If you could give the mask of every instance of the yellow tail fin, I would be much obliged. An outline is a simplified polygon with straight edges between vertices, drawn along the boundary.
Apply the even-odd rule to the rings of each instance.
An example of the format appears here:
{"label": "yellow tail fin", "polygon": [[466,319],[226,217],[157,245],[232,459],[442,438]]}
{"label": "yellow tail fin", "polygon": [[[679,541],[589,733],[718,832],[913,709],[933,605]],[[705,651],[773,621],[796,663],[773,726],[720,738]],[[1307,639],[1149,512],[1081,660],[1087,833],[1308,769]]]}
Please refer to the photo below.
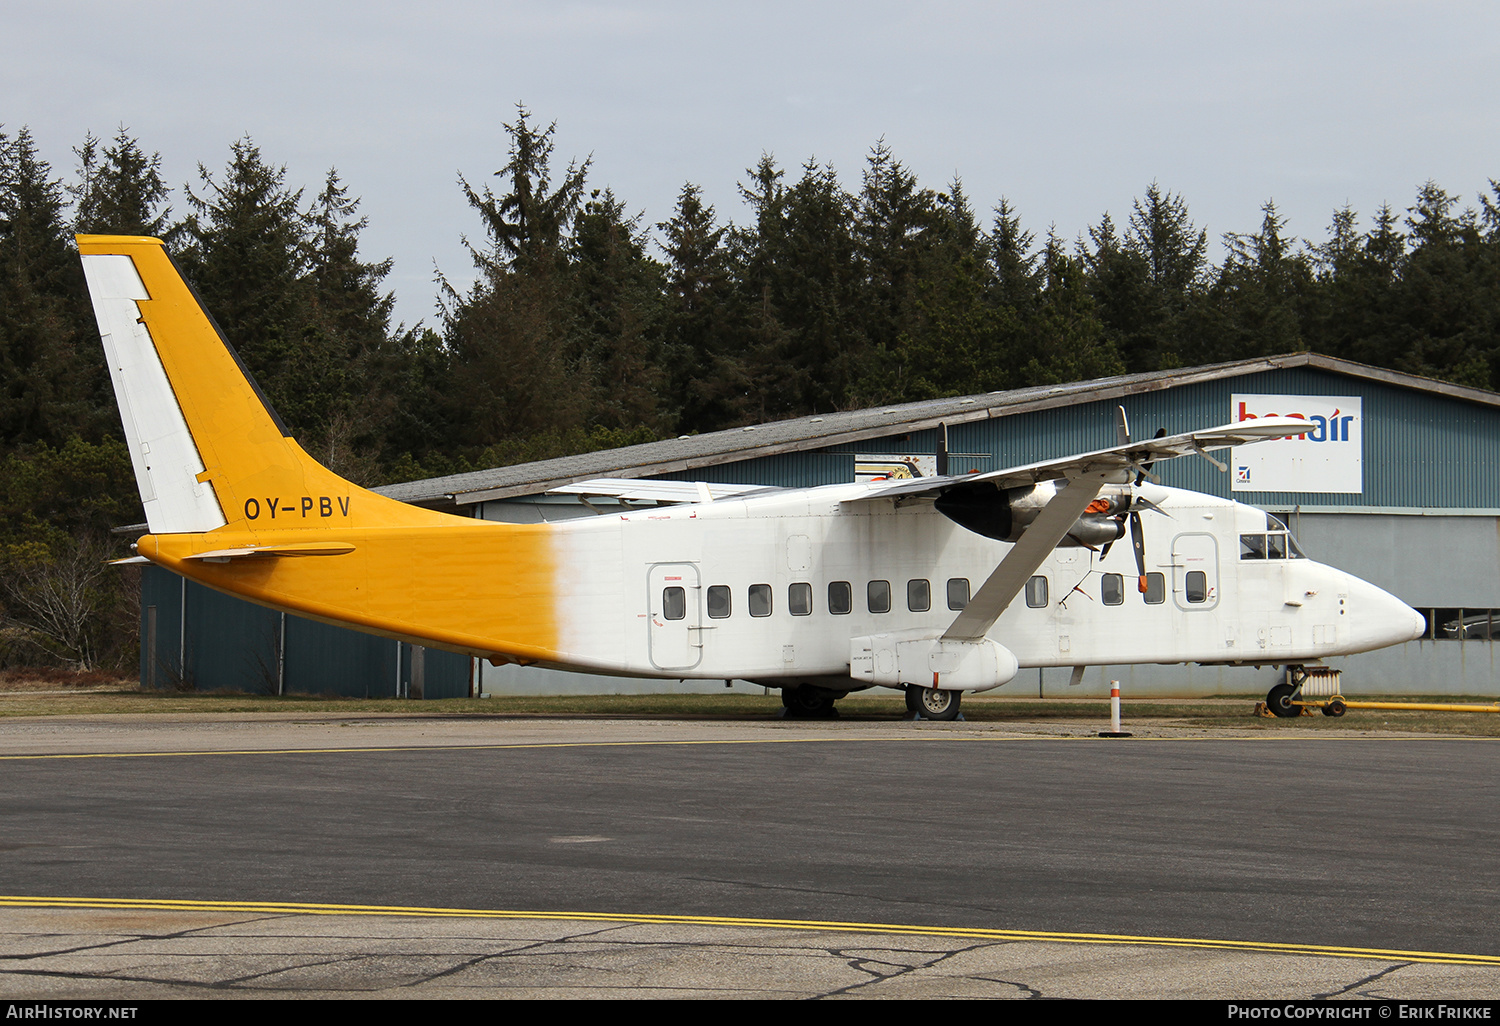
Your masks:
{"label": "yellow tail fin", "polygon": [[227,527],[251,531],[343,527],[416,526],[440,516],[362,490],[317,464],[292,438],[158,238],[79,235],[77,239],[148,521],[152,534],[201,533]]}

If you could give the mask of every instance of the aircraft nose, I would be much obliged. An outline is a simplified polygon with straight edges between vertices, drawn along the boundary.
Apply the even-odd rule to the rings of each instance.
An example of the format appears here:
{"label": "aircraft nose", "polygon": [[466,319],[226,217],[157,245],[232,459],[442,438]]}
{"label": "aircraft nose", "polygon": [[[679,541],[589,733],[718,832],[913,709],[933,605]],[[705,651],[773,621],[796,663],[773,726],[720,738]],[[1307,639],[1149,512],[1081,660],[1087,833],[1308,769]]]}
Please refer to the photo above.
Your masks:
{"label": "aircraft nose", "polygon": [[1403,603],[1408,619],[1408,626],[1409,632],[1405,640],[1415,640],[1424,636],[1427,630],[1427,623],[1425,617],[1414,608],[1407,606]]}
{"label": "aircraft nose", "polygon": [[1427,629],[1426,619],[1419,612],[1391,594],[1375,586],[1365,583],[1352,614],[1359,620],[1364,620],[1362,632],[1372,647],[1382,647],[1406,642],[1423,637]]}

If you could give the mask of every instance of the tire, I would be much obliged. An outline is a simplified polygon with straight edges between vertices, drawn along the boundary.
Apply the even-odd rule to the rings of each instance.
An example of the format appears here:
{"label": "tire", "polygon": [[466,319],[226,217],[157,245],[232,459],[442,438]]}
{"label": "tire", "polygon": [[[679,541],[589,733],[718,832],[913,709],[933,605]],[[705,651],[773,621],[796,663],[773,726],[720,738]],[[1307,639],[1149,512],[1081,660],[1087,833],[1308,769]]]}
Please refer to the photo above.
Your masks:
{"label": "tire", "polygon": [[916,714],[921,712],[920,697],[921,689],[915,685],[904,688],[906,710],[910,713]]}
{"label": "tire", "polygon": [[962,692],[924,688],[917,688],[918,714],[924,719],[939,721],[955,721],[959,715]]}
{"label": "tire", "polygon": [[1301,715],[1302,707],[1292,704],[1292,699],[1297,690],[1293,685],[1284,683],[1275,686],[1269,691],[1266,701],[1267,706],[1277,718],[1294,718]]}
{"label": "tire", "polygon": [[1348,709],[1345,703],[1340,697],[1333,697],[1322,709],[1323,716],[1334,717],[1342,717]]}

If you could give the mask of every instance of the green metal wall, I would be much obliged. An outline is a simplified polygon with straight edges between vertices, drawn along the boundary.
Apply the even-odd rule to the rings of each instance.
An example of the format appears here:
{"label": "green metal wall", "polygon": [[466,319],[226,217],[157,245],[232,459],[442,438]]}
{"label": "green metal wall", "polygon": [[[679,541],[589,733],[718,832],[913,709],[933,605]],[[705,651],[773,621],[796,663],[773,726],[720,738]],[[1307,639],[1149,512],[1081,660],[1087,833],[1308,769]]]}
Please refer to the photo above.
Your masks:
{"label": "green metal wall", "polygon": [[[395,697],[411,693],[413,646],[273,611],[208,589],[155,566],[146,566],[142,576],[141,682],[146,686],[275,694],[279,683],[284,692],[367,698]],[[467,656],[431,649],[422,649],[424,698],[468,697],[470,691],[471,660]],[[281,658],[284,631],[285,660]]]}

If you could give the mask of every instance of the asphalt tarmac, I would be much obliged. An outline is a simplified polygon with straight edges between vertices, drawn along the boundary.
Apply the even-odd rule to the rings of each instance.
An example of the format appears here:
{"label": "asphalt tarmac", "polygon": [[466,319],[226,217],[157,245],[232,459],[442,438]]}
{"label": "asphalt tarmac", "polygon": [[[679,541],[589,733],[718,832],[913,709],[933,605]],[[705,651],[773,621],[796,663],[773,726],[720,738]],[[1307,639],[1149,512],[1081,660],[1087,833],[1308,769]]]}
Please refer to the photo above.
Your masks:
{"label": "asphalt tarmac", "polygon": [[124,717],[0,721],[0,994],[7,996],[482,995],[1500,997],[1497,740],[1273,733],[1229,737],[1138,726],[1136,739],[1101,740],[1082,730],[992,724],[340,719],[319,716],[209,720]]}

